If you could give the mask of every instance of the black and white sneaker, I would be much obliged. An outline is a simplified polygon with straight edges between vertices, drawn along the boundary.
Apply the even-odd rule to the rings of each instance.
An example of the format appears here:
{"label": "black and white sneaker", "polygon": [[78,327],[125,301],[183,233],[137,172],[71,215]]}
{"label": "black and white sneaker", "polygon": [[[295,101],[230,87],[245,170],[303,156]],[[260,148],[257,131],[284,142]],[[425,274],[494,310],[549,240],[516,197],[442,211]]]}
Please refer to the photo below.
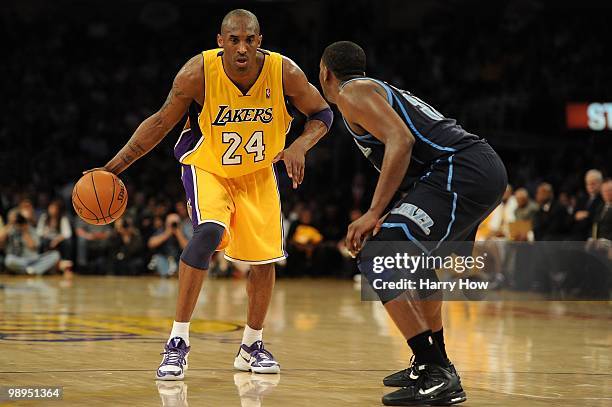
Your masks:
{"label": "black and white sneaker", "polygon": [[384,396],[382,400],[384,405],[397,406],[436,405],[450,405],[460,403],[466,401],[466,395],[460,384],[459,377],[448,368],[435,365],[429,364],[416,366],[416,372],[419,376],[414,385],[397,390]]}
{"label": "black and white sneaker", "polygon": [[416,369],[417,365],[416,364],[414,355],[410,358],[410,363],[409,367],[403,370],[399,371],[387,376],[383,380],[383,385],[391,387],[409,387],[414,385],[419,377]]}
{"label": "black and white sneaker", "polygon": [[[383,385],[390,387],[409,387],[414,385],[419,377],[415,359],[414,354],[410,360],[410,364],[408,368],[394,373],[385,377],[383,380]],[[456,370],[454,366],[451,361],[447,358],[447,363],[449,367],[450,372],[458,377],[460,383],[460,379]]]}

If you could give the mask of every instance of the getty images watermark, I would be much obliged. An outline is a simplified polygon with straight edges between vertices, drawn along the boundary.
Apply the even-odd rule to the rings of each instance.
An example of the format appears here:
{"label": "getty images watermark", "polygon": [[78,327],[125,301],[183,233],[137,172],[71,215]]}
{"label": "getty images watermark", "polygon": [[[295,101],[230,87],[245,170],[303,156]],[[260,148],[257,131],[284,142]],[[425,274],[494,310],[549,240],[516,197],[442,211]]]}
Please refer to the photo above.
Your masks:
{"label": "getty images watermark", "polygon": [[579,242],[517,242],[507,241],[467,242],[380,242],[372,241],[367,244],[360,254],[359,263],[361,274],[362,300],[392,299],[405,292],[413,298],[426,300],[441,297],[446,300],[610,300],[612,287],[612,247]]}
{"label": "getty images watermark", "polygon": [[401,278],[397,281],[387,281],[383,276],[385,272],[399,273],[401,275],[405,273],[415,274],[420,270],[451,270],[461,275],[467,271],[478,272],[485,269],[486,252],[478,256],[465,256],[451,255],[443,256],[426,254],[422,251],[418,256],[404,252],[389,256],[373,256],[372,261],[372,269],[373,275],[380,274],[379,278],[372,278],[371,284],[375,290],[391,289],[420,290],[445,290],[452,291],[456,289],[474,289],[487,290],[490,281],[474,281],[464,277],[453,281],[441,281],[432,274],[425,274],[416,278]]}

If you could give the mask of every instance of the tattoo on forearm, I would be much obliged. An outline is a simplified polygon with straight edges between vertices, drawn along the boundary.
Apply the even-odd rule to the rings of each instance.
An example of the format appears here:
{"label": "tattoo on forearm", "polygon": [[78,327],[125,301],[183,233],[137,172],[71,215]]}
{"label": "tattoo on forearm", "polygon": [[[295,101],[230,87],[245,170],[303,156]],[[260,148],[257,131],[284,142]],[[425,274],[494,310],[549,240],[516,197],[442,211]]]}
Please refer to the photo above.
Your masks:
{"label": "tattoo on forearm", "polygon": [[107,167],[106,167],[109,172],[115,173],[120,170],[120,166],[117,164],[113,164],[115,165],[111,165]]}
{"label": "tattoo on forearm", "polygon": [[128,151],[121,153],[120,157],[123,162],[127,165],[131,164],[134,160],[142,156],[146,151],[137,141],[129,141],[126,147]]}
{"label": "tattoo on forearm", "polygon": [[137,156],[141,156],[145,151],[145,149],[136,141],[130,141],[129,143],[128,141],[127,147]]}
{"label": "tattoo on forearm", "polygon": [[175,103],[175,98],[179,98],[184,97],[185,93],[175,81],[173,84],[172,88],[166,100],[162,106],[160,110],[160,114],[164,114],[166,110]]}

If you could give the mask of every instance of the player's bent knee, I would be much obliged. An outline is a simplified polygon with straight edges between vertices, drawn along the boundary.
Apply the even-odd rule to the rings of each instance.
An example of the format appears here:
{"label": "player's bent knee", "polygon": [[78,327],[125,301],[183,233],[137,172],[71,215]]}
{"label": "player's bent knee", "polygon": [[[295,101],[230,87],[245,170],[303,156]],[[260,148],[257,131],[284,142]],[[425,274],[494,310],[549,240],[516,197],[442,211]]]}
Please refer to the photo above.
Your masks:
{"label": "player's bent knee", "polygon": [[[428,289],[423,289],[420,284],[420,280],[438,280],[434,270],[420,267],[413,269],[406,266],[407,262],[403,260],[398,264],[396,260],[398,254],[402,260],[405,255],[419,257],[423,255],[422,249],[408,239],[400,228],[383,228],[379,233],[367,242],[358,256],[357,265],[362,275],[383,304],[393,300],[408,291],[413,294],[411,298],[425,299],[433,294]],[[390,242],[397,242],[397,244],[390,244]]]}
{"label": "player's bent knee", "polygon": [[183,262],[192,267],[205,270],[208,269],[211,258],[221,241],[225,231],[224,227],[218,224],[210,222],[206,222],[195,226],[193,236],[183,251],[181,258]]}

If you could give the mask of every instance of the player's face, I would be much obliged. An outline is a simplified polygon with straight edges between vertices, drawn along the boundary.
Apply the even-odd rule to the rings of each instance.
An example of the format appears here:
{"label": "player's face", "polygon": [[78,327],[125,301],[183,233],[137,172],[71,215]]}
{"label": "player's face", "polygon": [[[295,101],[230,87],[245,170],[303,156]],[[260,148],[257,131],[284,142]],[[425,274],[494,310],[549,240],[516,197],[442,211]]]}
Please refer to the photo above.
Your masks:
{"label": "player's face", "polygon": [[237,21],[227,28],[224,33],[218,35],[217,39],[219,47],[222,47],[227,57],[224,61],[230,64],[232,69],[239,72],[248,72],[256,63],[256,58],[257,48],[261,46],[262,37],[255,28],[241,21]]}

